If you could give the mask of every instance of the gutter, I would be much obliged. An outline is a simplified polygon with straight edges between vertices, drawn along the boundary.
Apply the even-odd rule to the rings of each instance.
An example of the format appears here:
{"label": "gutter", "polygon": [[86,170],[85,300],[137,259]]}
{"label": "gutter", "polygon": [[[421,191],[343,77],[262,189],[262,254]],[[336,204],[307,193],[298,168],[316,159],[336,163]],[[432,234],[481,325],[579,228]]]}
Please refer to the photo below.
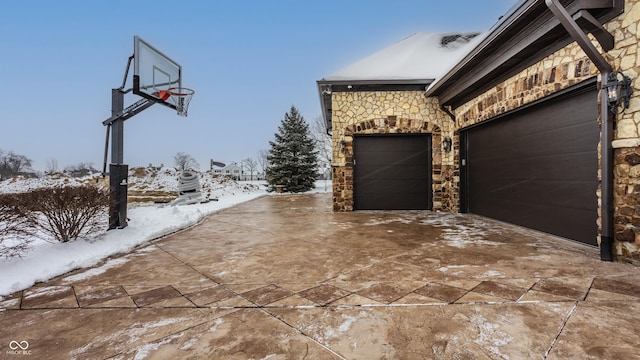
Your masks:
{"label": "gutter", "polygon": [[[601,129],[601,225],[600,256],[602,261],[613,261],[613,244],[614,240],[613,211],[613,150],[612,146],[613,136],[613,123],[614,117],[607,107],[607,92],[600,89],[601,99],[601,120],[602,124]],[[580,27],[558,0],[544,0],[547,6],[568,32],[573,40],[578,44],[601,73],[601,80],[603,88],[607,85],[609,74],[613,72],[613,68],[599,52]]]}

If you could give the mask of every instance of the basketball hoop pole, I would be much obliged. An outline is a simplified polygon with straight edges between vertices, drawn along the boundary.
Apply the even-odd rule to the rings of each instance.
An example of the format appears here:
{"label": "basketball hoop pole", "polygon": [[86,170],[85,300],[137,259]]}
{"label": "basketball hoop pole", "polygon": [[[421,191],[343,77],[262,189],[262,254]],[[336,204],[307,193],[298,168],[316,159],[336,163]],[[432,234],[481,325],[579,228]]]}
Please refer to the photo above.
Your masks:
{"label": "basketball hoop pole", "polygon": [[124,92],[120,89],[112,89],[112,116],[117,118],[109,125],[111,128],[111,138],[112,142],[110,171],[110,194],[109,229],[124,228],[127,226],[127,201],[128,165],[124,164],[123,146],[124,136],[124,119],[120,115],[124,110]]}
{"label": "basketball hoop pole", "polygon": [[[124,109],[124,95],[128,92],[122,88],[112,89],[112,116],[108,119],[103,121],[103,125],[108,126],[107,131],[111,130],[111,160],[109,169],[110,179],[110,196],[109,229],[124,228],[127,226],[127,203],[128,165],[124,164],[124,121],[132,117],[156,103],[146,99],[142,99],[135,103]],[[106,144],[105,155],[105,163],[104,168],[106,168],[106,157],[108,144]]]}

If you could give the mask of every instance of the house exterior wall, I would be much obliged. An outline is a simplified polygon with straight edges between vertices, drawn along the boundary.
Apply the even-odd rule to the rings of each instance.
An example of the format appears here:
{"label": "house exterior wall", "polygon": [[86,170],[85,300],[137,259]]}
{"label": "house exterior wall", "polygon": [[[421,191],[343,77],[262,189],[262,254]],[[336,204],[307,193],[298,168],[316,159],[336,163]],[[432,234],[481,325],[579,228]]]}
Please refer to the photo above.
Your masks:
{"label": "house exterior wall", "polygon": [[[437,98],[425,98],[424,93],[419,91],[395,92],[352,92],[332,94],[333,114],[333,195],[335,211],[353,211],[353,136],[359,134],[427,133],[433,134],[433,190],[434,210],[459,212],[459,131],[521,107],[595,77],[600,80],[598,71],[578,45],[572,43],[455,109],[456,123],[441,109]],[[619,258],[631,261],[640,261],[640,49],[638,45],[640,38],[640,0],[625,0],[625,12],[606,24],[605,28],[615,36],[615,48],[604,55],[613,67],[631,78],[634,91],[629,108],[623,113],[616,116],[614,142],[614,198],[615,252]],[[453,138],[454,150],[449,153],[442,152],[442,139],[446,136]],[[599,189],[594,200],[600,202],[601,194]]]}
{"label": "house exterior wall", "polygon": [[457,211],[459,203],[457,198],[459,178],[454,169],[454,152],[444,153],[442,149],[442,139],[446,136],[452,137],[454,128],[453,120],[439,108],[438,100],[433,98],[427,99],[422,91],[372,91],[368,92],[333,92],[332,97],[333,110],[332,117],[332,127],[333,155],[332,165],[333,177],[333,211],[353,211],[353,139],[354,135],[377,134],[395,134],[428,133],[432,135],[432,147],[433,169],[432,175],[433,191],[433,210]]}
{"label": "house exterior wall", "polygon": [[[622,114],[617,115],[615,122],[614,153],[614,203],[615,249],[617,256],[629,260],[640,259],[640,80],[637,76],[640,72],[640,60],[638,44],[640,37],[638,26],[640,19],[640,0],[626,0],[624,14],[609,22],[604,27],[615,36],[615,48],[604,55],[615,70],[619,70],[631,78],[634,92],[629,108]],[[554,93],[596,76],[600,80],[598,71],[577,44],[572,43],[454,110],[458,123],[457,130],[488,120],[498,115],[543,98]],[[597,195],[598,205],[601,200],[601,193],[599,188]],[[599,159],[599,180],[601,168]],[[597,223],[600,227],[601,221],[599,217]],[[602,216],[598,207],[598,217]]]}

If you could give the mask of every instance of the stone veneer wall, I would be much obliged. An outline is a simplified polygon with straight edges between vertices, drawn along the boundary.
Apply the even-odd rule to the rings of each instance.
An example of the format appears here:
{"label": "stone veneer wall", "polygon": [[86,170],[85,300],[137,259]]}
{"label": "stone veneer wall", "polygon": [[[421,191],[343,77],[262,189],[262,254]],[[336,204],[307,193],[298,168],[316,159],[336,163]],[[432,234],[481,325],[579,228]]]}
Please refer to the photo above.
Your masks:
{"label": "stone veneer wall", "polygon": [[442,139],[446,136],[453,137],[454,124],[451,118],[440,109],[437,99],[431,98],[427,99],[422,91],[365,91],[361,92],[333,92],[332,97],[333,112],[332,117],[333,127],[332,131],[333,151],[333,211],[353,211],[353,135],[370,134],[397,134],[428,133],[432,135],[432,149],[433,171],[432,175],[433,193],[433,210],[457,211],[459,204],[458,197],[459,177],[454,167],[454,158],[453,151],[445,154],[442,150]]}
{"label": "stone veneer wall", "polygon": [[570,87],[598,75],[596,68],[577,45],[565,48],[486,92],[454,110],[458,121],[458,130],[491,119],[496,116],[543,98],[553,93]]}
{"label": "stone veneer wall", "polygon": [[[640,77],[640,57],[638,46],[640,35],[638,24],[640,20],[640,0],[626,0],[624,14],[604,25],[616,38],[615,48],[605,55],[614,68],[631,77],[634,92],[629,109],[617,116],[615,139],[612,144],[615,149],[614,202],[616,253],[626,259],[640,258]],[[578,45],[572,43],[460,107],[454,110],[458,123],[457,130],[473,125],[537,100],[600,74]],[[601,194],[599,189],[596,200],[600,203]]]}
{"label": "stone veneer wall", "polygon": [[625,0],[625,13],[604,26],[615,36],[615,48],[608,53],[608,57],[615,70],[619,70],[632,79],[632,85],[634,93],[631,99],[630,106],[624,113],[617,116],[615,138],[612,144],[614,151],[614,201],[615,247],[618,257],[640,264],[640,155],[640,56],[638,44],[640,40],[640,0]]}

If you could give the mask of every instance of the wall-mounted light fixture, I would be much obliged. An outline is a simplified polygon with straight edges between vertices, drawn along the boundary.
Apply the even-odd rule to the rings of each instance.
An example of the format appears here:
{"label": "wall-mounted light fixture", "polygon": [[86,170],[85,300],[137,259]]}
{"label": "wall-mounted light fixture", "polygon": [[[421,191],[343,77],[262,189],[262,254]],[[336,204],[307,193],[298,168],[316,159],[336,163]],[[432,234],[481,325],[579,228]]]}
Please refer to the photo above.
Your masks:
{"label": "wall-mounted light fixture", "polygon": [[331,95],[332,93],[332,89],[331,85],[322,85],[321,88],[322,94],[325,95]]}
{"label": "wall-mounted light fixture", "polygon": [[449,153],[452,149],[452,139],[449,137],[445,137],[442,142],[443,145],[443,149],[445,153]]}
{"label": "wall-mounted light fixture", "polygon": [[[607,91],[608,107],[611,112],[617,114],[624,112],[629,106],[630,97],[633,92],[631,85],[631,79],[627,76],[617,70],[616,72],[612,72],[608,75],[606,83],[603,85],[603,89]],[[618,110],[621,104],[623,109]]]}
{"label": "wall-mounted light fixture", "polygon": [[345,153],[346,151],[346,144],[345,140],[341,140],[340,143],[340,151],[341,153]]}

